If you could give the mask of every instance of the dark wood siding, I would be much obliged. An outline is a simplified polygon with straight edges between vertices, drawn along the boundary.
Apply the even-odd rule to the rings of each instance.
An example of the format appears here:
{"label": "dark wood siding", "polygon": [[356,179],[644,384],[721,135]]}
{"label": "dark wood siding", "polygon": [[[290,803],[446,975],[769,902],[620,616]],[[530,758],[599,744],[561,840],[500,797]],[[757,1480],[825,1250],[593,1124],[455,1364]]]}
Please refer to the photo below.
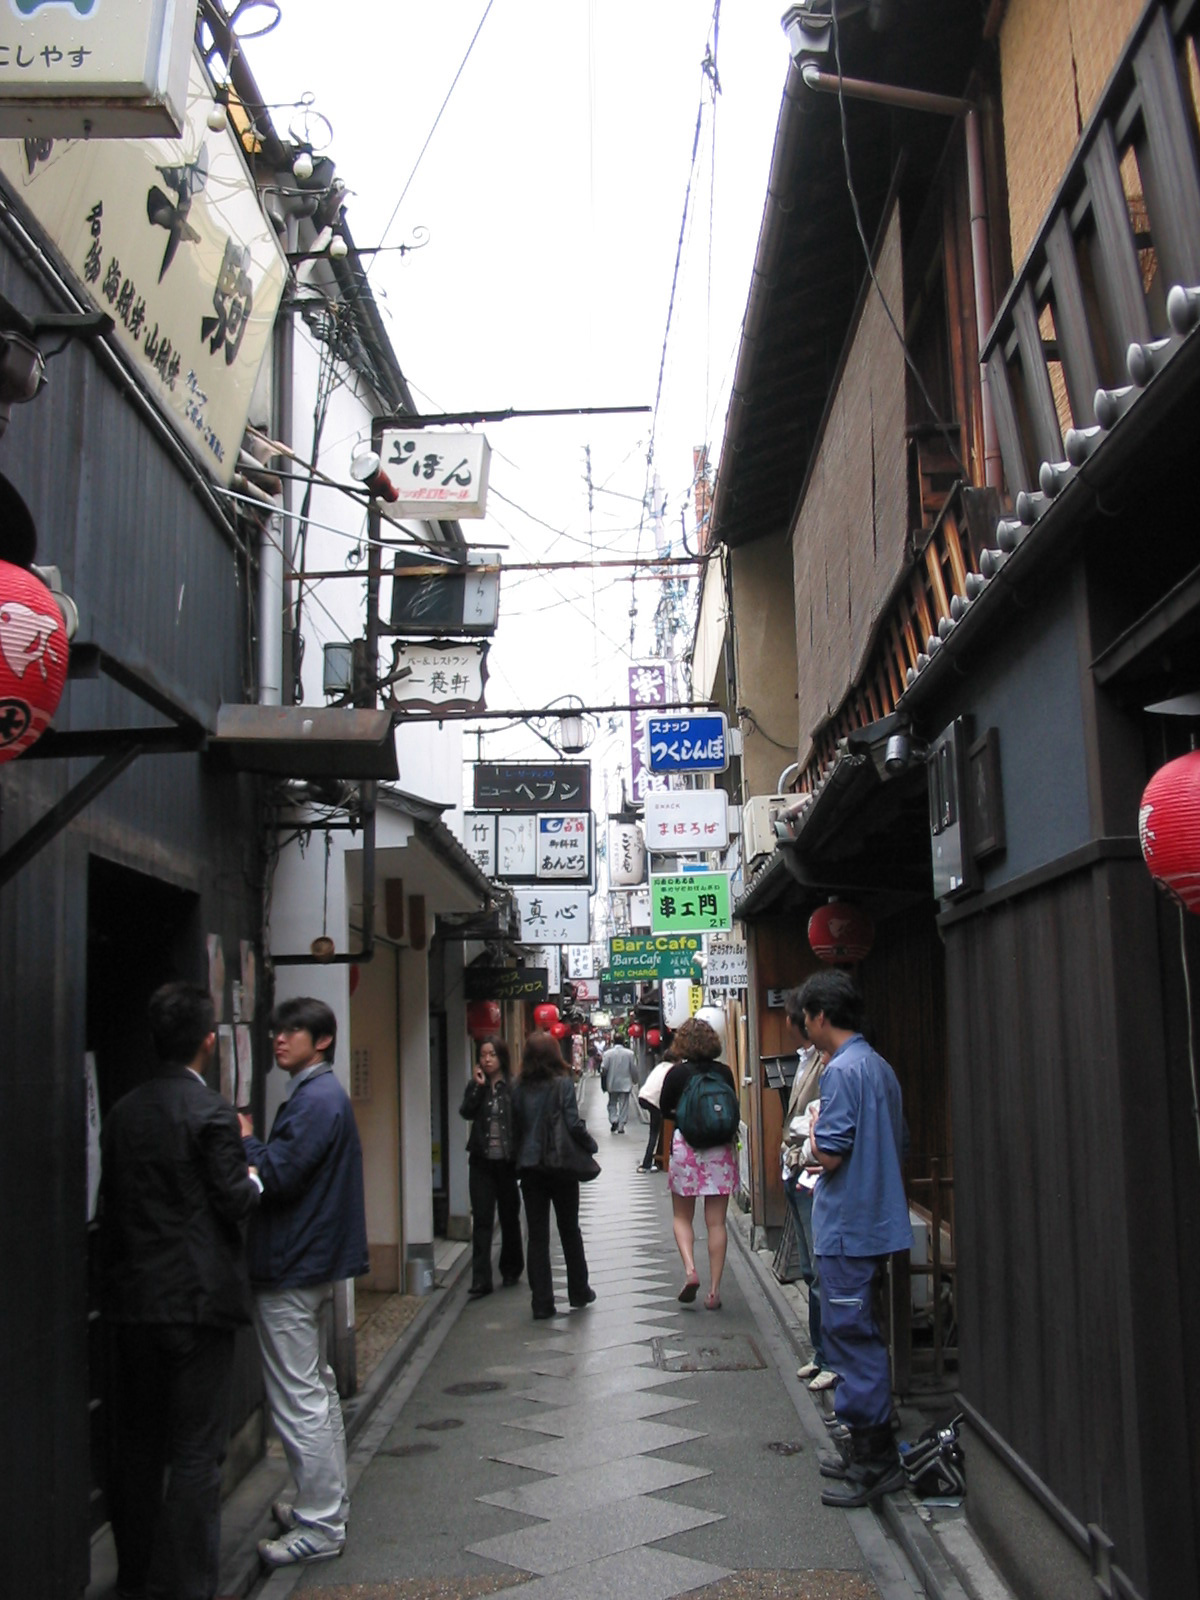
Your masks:
{"label": "dark wood siding", "polygon": [[[84,1064],[87,1033],[88,859],[97,855],[189,892],[196,897],[195,937],[170,959],[179,976],[206,979],[203,933],[221,934],[234,976],[239,939],[258,939],[261,878],[253,788],[248,781],[208,773],[197,755],[142,757],[0,893],[0,1011],[6,1022],[5,1066],[0,1078],[0,1409],[5,1417],[7,1502],[22,1506],[20,1533],[6,1559],[6,1593],[66,1596],[81,1592],[88,1576],[90,1508]],[[82,614],[80,637],[141,660],[209,707],[243,698],[247,631],[246,574],[176,459],[85,348],[74,346],[51,364],[48,386],[34,403],[17,407],[0,448],[0,467],[22,493],[40,528],[38,561],[58,564]],[[0,767],[0,849],[9,846],[88,768],[89,762],[20,762]],[[57,726],[130,726],[156,720],[138,701],[102,680],[69,685]],[[34,280],[0,251],[0,292],[27,313],[50,308]],[[243,1340],[235,1427],[258,1401],[257,1369]]]}
{"label": "dark wood siding", "polygon": [[1168,1062],[1162,1038],[1161,960],[1153,892],[1141,863],[1109,860],[946,928],[947,1005],[956,1152],[962,1392],[1081,1522],[1098,1524],[1116,1542],[1116,1558],[1148,1595],[1196,1593],[1194,1531],[1176,1221],[1179,1160],[1191,1155],[1189,1186],[1195,1206],[1195,1148],[1175,1151],[1165,1132],[1179,1109],[1186,1063]]}

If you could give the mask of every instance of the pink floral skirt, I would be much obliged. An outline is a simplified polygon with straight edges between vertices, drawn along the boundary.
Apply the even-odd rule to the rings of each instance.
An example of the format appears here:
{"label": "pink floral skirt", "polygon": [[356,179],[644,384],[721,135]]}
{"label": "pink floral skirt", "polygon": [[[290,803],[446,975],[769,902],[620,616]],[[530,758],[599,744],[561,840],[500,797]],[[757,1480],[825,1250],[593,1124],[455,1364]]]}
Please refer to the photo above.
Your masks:
{"label": "pink floral skirt", "polygon": [[674,1194],[687,1197],[732,1194],[738,1185],[738,1163],[735,1145],[728,1144],[701,1151],[693,1149],[677,1128],[673,1134],[668,1173],[668,1188]]}

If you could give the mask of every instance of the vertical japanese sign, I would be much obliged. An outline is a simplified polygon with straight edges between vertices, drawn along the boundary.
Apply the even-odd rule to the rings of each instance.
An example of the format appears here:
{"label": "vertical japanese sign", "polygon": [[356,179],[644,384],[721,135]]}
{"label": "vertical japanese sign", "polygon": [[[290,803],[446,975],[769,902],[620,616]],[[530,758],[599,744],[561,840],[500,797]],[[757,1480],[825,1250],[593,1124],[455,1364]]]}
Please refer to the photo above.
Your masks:
{"label": "vertical japanese sign", "polygon": [[497,817],[493,814],[466,811],[463,815],[463,847],[477,867],[489,878],[497,877]]}
{"label": "vertical japanese sign", "polygon": [[641,803],[649,790],[665,789],[668,785],[665,777],[650,773],[645,738],[647,724],[653,708],[665,705],[668,699],[668,663],[651,661],[628,668],[629,704],[636,709],[630,711],[630,743],[631,801]]}
{"label": "vertical japanese sign", "polygon": [[587,881],[590,877],[590,813],[569,813],[560,815],[538,815],[537,820],[537,877],[542,880]]}
{"label": "vertical japanese sign", "polygon": [[0,172],[65,258],[89,302],[114,317],[117,344],[168,420],[203,466],[221,483],[232,479],[255,385],[285,283],[286,264],[232,131],[206,127],[213,95],[199,61],[192,57],[184,131],[180,139],[80,140],[28,139],[0,144]]}

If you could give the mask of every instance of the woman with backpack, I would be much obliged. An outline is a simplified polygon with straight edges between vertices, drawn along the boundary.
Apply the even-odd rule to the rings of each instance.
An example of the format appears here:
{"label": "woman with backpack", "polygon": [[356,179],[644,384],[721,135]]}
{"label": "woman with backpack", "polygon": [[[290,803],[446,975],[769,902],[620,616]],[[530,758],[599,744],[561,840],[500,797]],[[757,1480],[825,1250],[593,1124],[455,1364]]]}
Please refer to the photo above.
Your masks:
{"label": "woman with backpack", "polygon": [[547,1119],[560,1118],[576,1147],[594,1156],[597,1147],[578,1112],[574,1086],[557,1042],[547,1032],[532,1032],[525,1041],[520,1074],[511,1091],[517,1166],[528,1228],[526,1266],[535,1321],[556,1317],[550,1253],[550,1211],[553,1207],[566,1265],[568,1300],[574,1309],[594,1303],[596,1296],[588,1281],[588,1269],[579,1222],[580,1177],[560,1166],[547,1167]]}
{"label": "woman with backpack", "polygon": [[716,1311],[721,1307],[720,1287],[727,1247],[726,1217],[729,1197],[738,1183],[736,1140],[740,1117],[735,1080],[729,1067],[718,1059],[722,1045],[716,1033],[709,1024],[694,1016],[679,1026],[667,1056],[675,1062],[663,1082],[660,1103],[662,1115],[675,1121],[668,1170],[668,1185],[672,1196],[674,1237],[687,1275],[677,1299],[685,1304],[696,1300],[700,1282],[694,1259],[694,1224],[695,1198],[703,1195],[710,1273],[710,1288],[705,1300],[706,1309]]}

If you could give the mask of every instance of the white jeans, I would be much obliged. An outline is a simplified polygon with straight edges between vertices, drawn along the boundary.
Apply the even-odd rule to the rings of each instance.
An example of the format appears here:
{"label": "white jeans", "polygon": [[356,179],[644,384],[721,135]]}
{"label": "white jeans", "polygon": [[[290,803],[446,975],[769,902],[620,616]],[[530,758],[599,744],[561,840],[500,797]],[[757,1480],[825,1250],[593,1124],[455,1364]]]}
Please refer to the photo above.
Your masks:
{"label": "white jeans", "polygon": [[345,1538],[348,1501],[345,1434],[335,1377],[322,1348],[322,1305],[331,1295],[331,1285],[255,1292],[255,1321],[261,1352],[265,1387],[272,1417],[297,1486],[295,1518],[341,1544]]}

